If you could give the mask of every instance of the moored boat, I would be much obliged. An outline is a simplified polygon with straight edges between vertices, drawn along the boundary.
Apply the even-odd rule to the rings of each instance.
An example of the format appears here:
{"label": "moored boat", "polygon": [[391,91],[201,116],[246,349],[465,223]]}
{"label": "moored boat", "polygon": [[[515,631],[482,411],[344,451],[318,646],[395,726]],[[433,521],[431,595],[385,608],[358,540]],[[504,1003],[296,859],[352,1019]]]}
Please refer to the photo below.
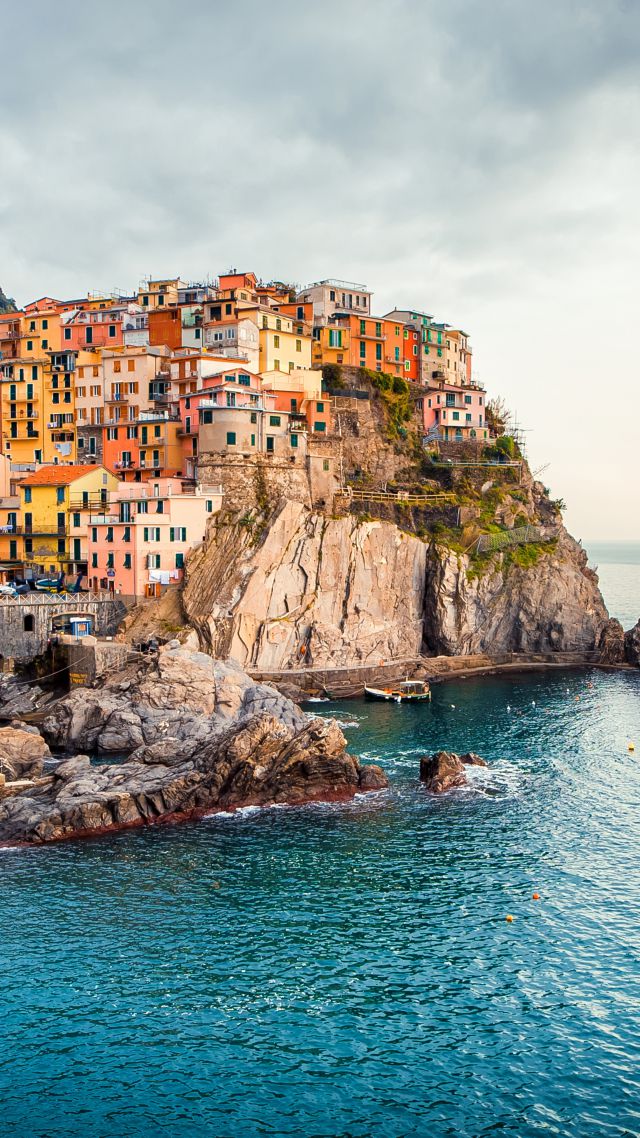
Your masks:
{"label": "moored boat", "polygon": [[365,685],[365,696],[369,699],[381,700],[400,703],[428,701],[432,698],[428,681],[414,680],[406,680],[391,684],[383,688],[372,687]]}

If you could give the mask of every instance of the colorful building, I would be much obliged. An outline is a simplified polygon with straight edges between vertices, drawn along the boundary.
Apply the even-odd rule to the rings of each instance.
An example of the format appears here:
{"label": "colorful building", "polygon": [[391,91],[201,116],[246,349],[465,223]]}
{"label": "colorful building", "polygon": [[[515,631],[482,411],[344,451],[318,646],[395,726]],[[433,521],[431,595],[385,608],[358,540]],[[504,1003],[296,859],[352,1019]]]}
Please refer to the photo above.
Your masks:
{"label": "colorful building", "polygon": [[333,315],[328,324],[314,327],[313,360],[315,366],[322,366],[331,363],[360,367],[401,377],[405,373],[403,327],[401,323],[381,318],[347,315]]}
{"label": "colorful building", "polygon": [[208,519],[221,508],[222,494],[202,490],[186,491],[180,478],[152,479],[143,485],[121,483],[110,492],[104,508],[92,512],[88,520],[89,583],[95,589],[100,588],[135,597],[155,595],[166,585],[177,584],[183,577],[186,559],[190,551],[204,540]]}
{"label": "colorful building", "polygon": [[106,503],[108,492],[117,486],[117,478],[102,466],[45,465],[25,477],[19,485],[20,505],[20,521],[18,527],[18,558],[29,569],[37,573],[77,573],[86,571],[86,557],[83,557],[82,532],[86,533],[86,525],[81,516],[91,508]]}
{"label": "colorful building", "polygon": [[471,439],[489,440],[489,431],[487,427],[485,405],[486,400],[484,388],[476,384],[453,384],[441,379],[430,384],[417,402],[417,408],[423,412],[423,423],[426,436],[435,439],[440,438],[446,441],[463,441]]}

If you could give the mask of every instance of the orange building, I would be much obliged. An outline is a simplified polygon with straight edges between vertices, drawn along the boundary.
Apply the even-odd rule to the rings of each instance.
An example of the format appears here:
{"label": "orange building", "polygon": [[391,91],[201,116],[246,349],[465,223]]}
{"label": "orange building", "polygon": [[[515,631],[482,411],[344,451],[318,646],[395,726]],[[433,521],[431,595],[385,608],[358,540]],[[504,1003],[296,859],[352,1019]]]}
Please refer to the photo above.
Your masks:
{"label": "orange building", "polygon": [[401,377],[405,372],[403,328],[401,324],[381,318],[340,315],[331,317],[328,325],[314,328],[313,351],[313,367],[320,367],[326,364],[344,364],[354,367],[361,367]]}

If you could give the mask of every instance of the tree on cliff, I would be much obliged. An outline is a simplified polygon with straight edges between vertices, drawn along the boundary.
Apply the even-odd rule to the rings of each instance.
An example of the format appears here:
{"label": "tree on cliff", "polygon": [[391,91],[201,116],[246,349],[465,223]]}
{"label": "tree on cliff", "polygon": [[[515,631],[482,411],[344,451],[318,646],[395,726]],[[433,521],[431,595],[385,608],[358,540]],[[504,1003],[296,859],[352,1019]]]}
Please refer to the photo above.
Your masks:
{"label": "tree on cliff", "polygon": [[1,287],[0,288],[0,314],[17,311],[17,307],[13,298],[6,297]]}

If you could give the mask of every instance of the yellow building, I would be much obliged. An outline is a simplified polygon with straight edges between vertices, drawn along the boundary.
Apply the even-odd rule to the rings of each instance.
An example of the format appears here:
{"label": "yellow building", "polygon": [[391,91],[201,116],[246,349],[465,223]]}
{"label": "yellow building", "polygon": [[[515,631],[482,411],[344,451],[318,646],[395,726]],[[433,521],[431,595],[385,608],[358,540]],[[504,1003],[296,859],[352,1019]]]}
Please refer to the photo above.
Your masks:
{"label": "yellow building", "polygon": [[320,326],[315,329],[312,352],[314,368],[321,368],[326,365],[339,365],[350,363],[351,332],[349,327]]}
{"label": "yellow building", "polygon": [[48,465],[30,474],[19,484],[20,510],[17,551],[18,559],[37,573],[69,573],[86,572],[86,517],[91,509],[97,512],[107,503],[109,491],[116,490],[118,478],[101,465],[79,466]]}
{"label": "yellow building", "polygon": [[46,463],[60,461],[73,462],[76,457],[74,381],[75,354],[61,346],[62,335],[59,312],[52,306],[55,302],[45,298],[29,306],[20,319],[20,355],[0,361],[0,414],[2,433],[2,448],[14,464]]}
{"label": "yellow building", "polygon": [[254,312],[247,312],[243,314],[252,317],[258,325],[259,333],[259,372],[279,371],[287,374],[294,371],[311,368],[311,339],[306,328],[302,331],[298,331],[290,317],[267,310],[262,306]]}

